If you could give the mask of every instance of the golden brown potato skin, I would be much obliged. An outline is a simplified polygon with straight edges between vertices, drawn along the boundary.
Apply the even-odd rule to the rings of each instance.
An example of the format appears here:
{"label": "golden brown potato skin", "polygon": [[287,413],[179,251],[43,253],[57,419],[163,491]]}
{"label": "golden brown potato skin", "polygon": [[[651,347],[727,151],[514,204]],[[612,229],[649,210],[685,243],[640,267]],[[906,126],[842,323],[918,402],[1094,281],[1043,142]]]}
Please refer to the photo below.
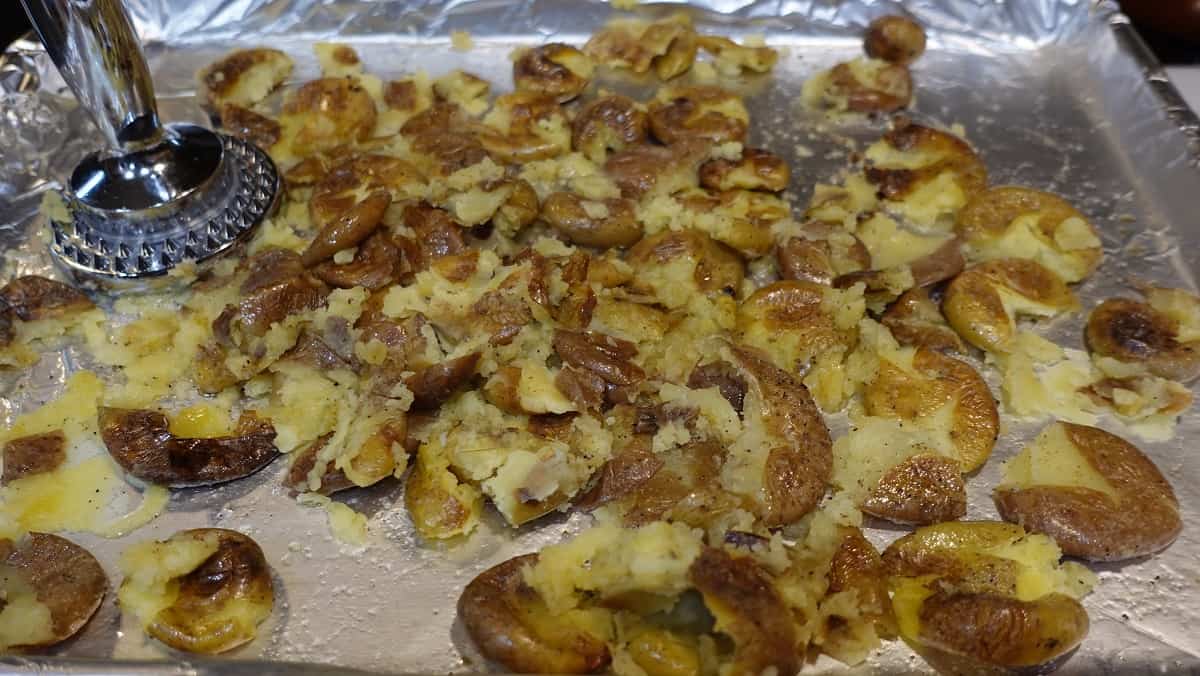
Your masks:
{"label": "golden brown potato skin", "polygon": [[513,64],[513,78],[517,89],[531,91],[555,97],[559,101],[569,101],[582,93],[589,83],[588,77],[574,71],[567,64],[572,62],[587,61],[588,57],[575,47],[560,43],[550,43],[525,51]]}
{"label": "golden brown potato skin", "polygon": [[572,243],[601,248],[630,246],[642,237],[642,226],[636,219],[632,200],[620,198],[607,199],[602,202],[607,215],[599,218],[590,217],[584,206],[584,200],[575,194],[564,192],[555,192],[547,197],[541,206],[541,216],[543,220]]}
{"label": "golden brown potato skin", "polygon": [[108,589],[108,581],[103,569],[96,559],[84,548],[56,535],[33,532],[18,542],[0,538],[0,563],[18,570],[26,575],[38,601],[49,608],[52,625],[52,637],[43,643],[35,645],[13,646],[14,650],[22,651],[51,646],[76,634],[88,621],[99,607]]}
{"label": "golden brown potato skin", "polygon": [[270,423],[244,414],[234,436],[204,439],[175,438],[169,431],[169,422],[165,415],[155,411],[111,408],[101,408],[99,416],[99,424],[102,438],[109,453],[124,470],[144,481],[174,487],[182,487],[218,483],[244,477],[266,466],[279,454],[274,442],[275,430]]}
{"label": "golden brown potato skin", "polygon": [[7,307],[7,312],[16,318],[25,321],[60,318],[66,315],[91,309],[95,306],[87,296],[75,288],[54,280],[34,275],[29,275],[12,279],[0,289],[0,308]]}
{"label": "golden brown potato skin", "polygon": [[387,192],[374,192],[361,202],[343,212],[332,221],[324,225],[301,256],[305,266],[311,267],[331,257],[340,250],[356,246],[372,234],[381,223],[384,213],[391,202],[391,197]]}
{"label": "golden brown potato skin", "polygon": [[924,182],[932,180],[945,171],[953,171],[958,177],[957,182],[968,198],[984,190],[987,186],[987,169],[968,143],[956,136],[903,119],[896,122],[893,128],[883,135],[883,142],[901,152],[920,150],[935,158],[927,164],[914,168],[887,168],[867,166],[866,177],[878,186],[881,197],[896,200],[903,199]]}
{"label": "golden brown potato skin", "polygon": [[11,439],[5,443],[3,450],[3,472],[0,478],[0,485],[31,475],[53,471],[64,462],[66,455],[66,437],[60,429],[50,432]]}
{"label": "golden brown potato skin", "polygon": [[[714,107],[721,105],[727,105],[733,102],[744,110],[744,106],[735,94],[715,86],[698,85],[679,89],[669,100],[653,102],[649,110],[649,121],[651,130],[656,138],[668,145],[687,139],[701,139],[717,143],[724,143],[732,141],[744,142],[748,126],[747,120],[728,116]],[[742,116],[748,119],[748,113]]]}
{"label": "golden brown potato skin", "polygon": [[481,573],[467,585],[458,601],[458,613],[469,635],[485,656],[518,673],[551,673],[566,674],[599,672],[610,664],[611,656],[604,642],[548,613],[535,590],[525,584],[522,570],[537,563],[537,554],[528,554],[508,560]]}
{"label": "golden brown potato skin", "polygon": [[906,66],[898,64],[890,64],[881,69],[877,74],[874,82],[864,82],[858,79],[849,65],[843,63],[835,66],[830,72],[830,86],[836,91],[846,97],[846,105],[849,110],[862,113],[892,113],[906,108],[912,101],[913,84],[910,71]]}
{"label": "golden brown potato skin", "polygon": [[[278,49],[260,48],[236,50],[203,70],[200,74],[201,80],[207,100],[212,106],[220,103],[231,93],[237,82],[245,73],[262,64],[271,61],[290,61],[289,57]],[[290,65],[286,70],[291,71]],[[251,103],[244,101],[240,103]]]}
{"label": "golden brown potato skin", "polygon": [[734,296],[740,288],[745,275],[744,264],[736,253],[701,232],[690,230],[678,231],[667,231],[643,238],[629,250],[626,261],[636,269],[661,264],[681,256],[690,257],[697,262],[693,277],[698,289],[707,294],[722,293]]}
{"label": "golden brown potato skin", "polygon": [[920,640],[936,654],[925,656],[936,665],[940,660],[962,664],[964,655],[974,672],[981,668],[975,661],[1006,670],[1018,668],[1036,668],[1053,662],[1074,650],[1086,635],[1089,627],[1088,615],[1078,601],[1061,594],[1050,594],[1032,601],[1024,601],[993,594],[958,594],[950,592],[937,592],[923,603],[920,610]]}
{"label": "golden brown potato skin", "polygon": [[1107,480],[1119,495],[1118,500],[1096,490],[1080,487],[1036,486],[1020,489],[998,488],[993,496],[1002,518],[1053,538],[1065,554],[1098,561],[1117,561],[1146,555],[1162,550],[1174,541],[1182,529],[1179,504],[1170,485],[1152,461],[1128,441],[1098,428],[1062,422],[1068,438],[1093,469]]}
{"label": "golden brown potato skin", "polygon": [[798,652],[794,625],[789,621],[790,610],[773,585],[769,575],[753,558],[733,557],[724,550],[706,547],[689,568],[689,577],[695,589],[702,594],[705,604],[716,619],[720,631],[732,639],[735,647],[731,668],[735,674],[761,674],[765,669],[774,668],[781,674],[795,674],[803,662]]}
{"label": "golden brown potato skin", "polygon": [[1200,351],[1194,343],[1183,343],[1177,340],[1178,326],[1176,321],[1144,302],[1122,298],[1112,298],[1104,301],[1094,308],[1088,318],[1085,335],[1089,349],[1094,353],[1126,362],[1145,364],[1147,370],[1159,376],[1182,382],[1193,380],[1200,374]]}
{"label": "golden brown potato skin", "polygon": [[926,46],[926,37],[923,29],[918,23],[906,17],[895,15],[886,15],[873,20],[868,26],[864,38],[864,50],[869,57],[904,65],[911,63],[923,54]]}
{"label": "golden brown potato skin", "polygon": [[281,138],[281,127],[277,121],[247,108],[230,103],[225,103],[220,109],[220,122],[222,129],[235,136],[242,138],[263,148],[268,148],[275,144]]}
{"label": "golden brown potato skin", "polygon": [[260,546],[245,534],[225,529],[204,528],[184,531],[175,536],[203,538],[216,532],[218,540],[218,549],[195,569],[178,579],[179,589],[175,602],[158,613],[146,629],[150,635],[172,647],[190,652],[217,653],[229,650],[254,638],[231,631],[232,627],[213,626],[209,617],[231,603],[245,603],[273,605],[274,593],[270,569]]}
{"label": "golden brown potato skin", "polygon": [[299,116],[303,122],[293,141],[294,150],[302,154],[329,150],[348,143],[365,140],[373,131],[377,118],[377,110],[369,94],[355,81],[348,78],[324,78],[307,82],[294,92],[285,102],[282,109],[283,116]]}
{"label": "golden brown potato skin", "polygon": [[990,455],[999,433],[1000,425],[998,408],[985,381],[968,363],[940,353],[918,348],[913,357],[912,366],[923,378],[914,378],[886,361],[880,364],[880,373],[864,390],[864,406],[869,414],[911,420],[933,412],[945,405],[954,405],[950,434],[959,457],[962,472],[968,473],[980,468]]}
{"label": "golden brown potato skin", "polygon": [[966,514],[967,504],[966,489],[959,464],[952,459],[932,454],[921,454],[912,457],[887,471],[860,507],[864,512],[896,523],[916,525],[925,525],[958,519]]}
{"label": "golden brown potato skin", "polygon": [[794,522],[814,509],[825,493],[832,473],[832,441],[824,421],[806,387],[791,375],[775,366],[764,354],[751,348],[734,346],[732,350],[736,366],[741,369],[750,387],[758,389],[763,406],[764,423],[773,436],[785,443],[770,450],[764,470],[767,503],[760,517],[767,526],[781,526]]}
{"label": "golden brown potato skin", "polygon": [[[832,558],[827,576],[828,586],[827,594],[831,595],[842,591],[853,590],[857,593],[859,607],[872,617],[880,634],[890,636],[895,634],[894,619],[887,586],[887,578],[881,555],[859,528],[842,526],[840,530],[842,539]],[[836,632],[837,628],[832,626],[831,631]]]}
{"label": "golden brown potato skin", "polygon": [[700,170],[700,182],[703,187],[715,190],[730,190],[735,189],[758,190],[777,192],[786,188],[790,179],[790,169],[783,159],[767,150],[755,148],[745,148],[739,160],[716,159],[705,163]]}

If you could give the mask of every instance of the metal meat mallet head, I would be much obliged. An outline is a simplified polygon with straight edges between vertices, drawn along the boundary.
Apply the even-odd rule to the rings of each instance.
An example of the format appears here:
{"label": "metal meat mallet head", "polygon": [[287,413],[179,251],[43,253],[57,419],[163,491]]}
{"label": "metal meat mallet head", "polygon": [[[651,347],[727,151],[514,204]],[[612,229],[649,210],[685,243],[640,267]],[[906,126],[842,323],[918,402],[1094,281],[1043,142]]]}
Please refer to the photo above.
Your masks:
{"label": "metal meat mallet head", "polygon": [[159,119],[151,80],[142,50],[121,0],[21,0],[35,28],[60,73],[105,138],[107,147],[86,157],[73,171],[64,195],[70,218],[51,219],[52,251],[81,281],[105,283],[159,276],[184,261],[204,261],[230,248],[247,236],[273,209],[280,188],[278,171],[266,153],[246,141],[188,124],[163,125]]}

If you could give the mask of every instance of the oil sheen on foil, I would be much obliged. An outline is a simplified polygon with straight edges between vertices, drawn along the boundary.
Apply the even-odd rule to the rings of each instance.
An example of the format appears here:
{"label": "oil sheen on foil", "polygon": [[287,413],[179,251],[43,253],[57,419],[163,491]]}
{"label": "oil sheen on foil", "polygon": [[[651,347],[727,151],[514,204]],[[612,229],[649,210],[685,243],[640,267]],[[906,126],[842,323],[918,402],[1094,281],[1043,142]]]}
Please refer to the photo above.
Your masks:
{"label": "oil sheen on foil", "polygon": [[[871,18],[903,7],[929,31],[930,49],[913,70],[918,89],[912,115],[919,121],[961,126],[986,162],[993,184],[1017,183],[1061,193],[1092,219],[1103,235],[1106,263],[1078,291],[1086,307],[1126,290],[1133,279],[1192,289],[1200,266],[1200,126],[1112,3],[1083,0],[918,0],[906,3],[865,0],[713,0],[691,10],[699,30],[738,37],[755,33],[785,51],[772,75],[740,83],[752,115],[750,145],[766,146],[788,160],[793,170],[791,202],[803,206],[813,182],[828,180],[885,127],[883,120],[833,124],[802,109],[797,101],[805,77],[859,52],[861,30]],[[561,539],[587,524],[585,517],[550,516],[513,532],[493,513],[465,544],[426,545],[413,533],[395,481],[353,494],[347,502],[370,517],[371,542],[360,549],[337,543],[329,533],[323,510],[299,507],[280,487],[283,461],[257,475],[225,486],[176,492],[162,517],[120,540],[79,537],[115,578],[119,553],[127,544],[189,527],[217,526],[241,530],[260,542],[276,574],[277,609],[256,640],[233,658],[311,663],[305,671],[326,673],[318,664],[388,672],[478,671],[486,668],[454,618],[459,591],[479,570]],[[145,43],[165,119],[207,123],[195,96],[195,71],[232,47],[271,44],[294,56],[300,82],[318,75],[310,43],[333,38],[355,46],[371,71],[385,78],[422,69],[435,76],[459,67],[483,76],[501,91],[511,87],[509,54],[514,47],[556,40],[579,44],[617,12],[606,3],[584,0],[406,2],[391,0],[125,0]],[[1200,672],[1200,413],[1185,414],[1173,442],[1138,442],[1170,479],[1183,506],[1184,532],[1166,553],[1117,566],[1094,566],[1102,581],[1085,603],[1092,620],[1090,635],[1062,673]],[[20,40],[0,61],[0,276],[52,272],[37,211],[40,200],[99,139],[36,43]],[[179,658],[146,639],[131,620],[122,620],[110,596],[84,633],[46,658],[0,658],[0,670],[45,668],[80,673],[150,672],[124,660],[172,660],[155,666],[159,673],[266,673],[267,665]],[[67,374],[87,366],[86,355],[70,348],[21,373],[0,373],[0,420],[5,423],[57,395]],[[1001,439],[986,467],[969,481],[969,518],[997,518],[990,497],[1001,467],[1041,427],[1005,419]],[[902,643],[890,643],[853,671],[825,657],[805,669],[812,672],[917,673],[929,668]],[[1045,326],[1043,333],[1065,346],[1082,347],[1082,313]],[[601,85],[644,100],[654,89],[615,79]],[[466,53],[450,49],[449,33],[469,30],[476,46]],[[680,9],[679,4],[639,5],[633,13],[657,17]],[[883,546],[903,531],[871,528],[869,536]],[[835,415],[829,421],[836,434],[845,424]]]}

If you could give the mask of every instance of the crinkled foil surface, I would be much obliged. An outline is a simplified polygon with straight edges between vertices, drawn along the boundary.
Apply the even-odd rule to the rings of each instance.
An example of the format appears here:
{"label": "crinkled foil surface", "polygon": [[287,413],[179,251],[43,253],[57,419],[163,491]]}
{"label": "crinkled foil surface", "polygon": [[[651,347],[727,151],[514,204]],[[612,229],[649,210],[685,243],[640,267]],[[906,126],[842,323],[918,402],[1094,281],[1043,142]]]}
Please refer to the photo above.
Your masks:
{"label": "crinkled foil surface", "polygon": [[[804,205],[810,186],[845,165],[848,151],[879,135],[884,122],[824,123],[796,105],[802,81],[813,72],[859,52],[861,28],[873,17],[904,7],[930,30],[930,51],[916,66],[916,119],[948,126],[961,123],[997,183],[1020,183],[1063,194],[1089,216],[1101,231],[1108,256],[1102,268],[1079,289],[1086,306],[1126,290],[1132,278],[1194,289],[1200,262],[1200,126],[1112,3],[1083,0],[921,0],[905,3],[870,0],[713,0],[692,10],[700,30],[730,35],[763,34],[770,45],[787,49],[772,76],[743,82],[753,119],[750,142],[779,152],[793,166],[792,204]],[[395,481],[351,494],[347,502],[370,516],[371,544],[363,549],[340,545],[330,536],[322,510],[300,508],[280,487],[281,463],[251,478],[221,487],[179,491],[159,520],[123,539],[78,538],[115,577],[117,556],[126,544],[187,527],[222,526],[247,532],[263,546],[277,578],[277,609],[256,641],[233,656],[257,662],[199,661],[165,651],[118,614],[111,596],[81,636],[44,658],[2,658],[0,670],[50,670],[77,673],[330,671],[331,667],[396,672],[480,671],[486,668],[455,618],[458,592],[479,570],[560,539],[582,526],[585,518],[559,516],[511,532],[494,513],[468,541],[446,547],[424,543],[412,532]],[[507,89],[512,47],[557,40],[579,44],[616,12],[605,3],[588,0],[420,0],[125,0],[145,41],[163,115],[169,120],[207,122],[194,96],[194,71],[232,47],[270,43],[297,58],[297,80],[317,76],[312,41],[335,38],[356,46],[370,70],[384,77],[424,68],[432,75],[464,67]],[[1138,443],[1169,477],[1183,506],[1184,532],[1170,550],[1148,559],[1097,568],[1102,582],[1085,603],[1092,620],[1091,633],[1064,673],[1200,672],[1200,412],[1185,415],[1172,442]],[[0,251],[0,276],[51,272],[37,212],[39,200],[98,139],[37,44],[21,41],[0,62]],[[86,364],[83,355],[70,348],[19,374],[0,374],[0,420],[10,420],[58,394],[66,374]],[[1024,424],[1007,420],[992,460],[969,482],[970,518],[996,518],[989,493],[999,477],[1000,462],[1014,454],[1044,423]],[[901,643],[891,643],[851,673],[920,673],[928,668]],[[1082,347],[1082,314],[1046,326],[1046,335],[1067,346]],[[454,29],[472,32],[476,46],[469,52],[451,51],[448,36]],[[652,89],[606,81],[603,86],[647,98]],[[655,16],[678,10],[677,4],[639,6],[635,12]],[[873,527],[871,538],[882,546],[904,531]],[[839,671],[846,667],[823,657],[806,670]],[[130,663],[146,659],[169,660],[152,666]],[[309,663],[303,668],[257,661]]]}

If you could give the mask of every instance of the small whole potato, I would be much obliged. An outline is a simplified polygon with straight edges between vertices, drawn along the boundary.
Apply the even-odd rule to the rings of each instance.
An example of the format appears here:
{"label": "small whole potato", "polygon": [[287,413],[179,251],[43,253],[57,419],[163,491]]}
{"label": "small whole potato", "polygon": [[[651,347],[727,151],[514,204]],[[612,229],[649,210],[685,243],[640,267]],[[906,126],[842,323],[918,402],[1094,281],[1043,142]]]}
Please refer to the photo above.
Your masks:
{"label": "small whole potato", "polygon": [[910,18],[896,15],[886,15],[873,20],[868,26],[864,38],[864,50],[869,57],[900,64],[910,64],[924,53],[926,45],[926,36],[922,27]]}

